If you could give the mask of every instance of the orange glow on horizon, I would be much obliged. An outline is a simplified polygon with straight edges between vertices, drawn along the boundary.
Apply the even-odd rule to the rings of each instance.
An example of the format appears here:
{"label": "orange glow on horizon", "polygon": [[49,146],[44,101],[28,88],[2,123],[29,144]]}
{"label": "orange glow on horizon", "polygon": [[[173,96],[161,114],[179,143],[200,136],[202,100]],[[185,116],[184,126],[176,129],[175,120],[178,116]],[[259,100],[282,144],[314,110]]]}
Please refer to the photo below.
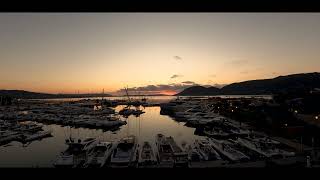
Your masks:
{"label": "orange glow on horizon", "polygon": [[169,90],[163,90],[165,91],[161,91],[160,94],[167,95],[174,95],[178,92],[170,90]]}

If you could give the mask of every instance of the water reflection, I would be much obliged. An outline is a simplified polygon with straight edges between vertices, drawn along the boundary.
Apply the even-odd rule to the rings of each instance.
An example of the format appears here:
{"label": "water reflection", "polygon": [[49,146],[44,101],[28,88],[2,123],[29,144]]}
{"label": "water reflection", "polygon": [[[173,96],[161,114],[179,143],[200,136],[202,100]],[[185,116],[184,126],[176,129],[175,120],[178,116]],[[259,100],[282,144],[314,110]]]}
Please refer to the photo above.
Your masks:
{"label": "water reflection", "polygon": [[[141,145],[144,141],[148,141],[154,145],[155,135],[161,133],[167,136],[173,136],[177,143],[182,144],[191,143],[196,139],[203,138],[194,134],[195,128],[186,127],[183,122],[177,122],[173,120],[168,116],[160,115],[160,107],[147,107],[143,110],[146,112],[138,117],[132,116],[126,117],[127,125],[121,126],[119,130],[113,132],[111,131],[104,132],[103,130],[99,130],[83,128],[78,128],[62,127],[58,125],[45,125],[43,130],[52,130],[53,137],[47,138],[40,141],[35,141],[25,147],[20,143],[14,141],[8,146],[0,146],[0,167],[52,167],[53,159],[54,161],[59,153],[68,147],[64,144],[66,138],[70,136],[77,138],[95,137],[96,138],[103,141],[119,140],[119,139],[129,135],[133,135],[137,136],[139,142]],[[124,107],[119,105],[116,109],[117,112]]]}

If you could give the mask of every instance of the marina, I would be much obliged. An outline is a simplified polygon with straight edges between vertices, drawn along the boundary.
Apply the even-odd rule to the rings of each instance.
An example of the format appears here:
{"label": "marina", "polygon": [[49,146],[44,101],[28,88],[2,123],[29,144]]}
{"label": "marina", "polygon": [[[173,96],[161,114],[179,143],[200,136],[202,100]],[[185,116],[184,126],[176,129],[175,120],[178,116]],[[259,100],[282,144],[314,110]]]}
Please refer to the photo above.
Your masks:
{"label": "marina", "polygon": [[0,30],[1,49],[0,60],[0,168],[107,168],[137,169],[142,168],[219,168],[260,167],[320,167],[320,58],[320,28],[319,13],[257,13],[153,13],[84,13],[13,13],[1,13],[0,21],[3,26]]}
{"label": "marina", "polygon": [[[288,158],[301,157],[288,147],[283,150],[284,144],[260,132],[256,132],[249,125],[244,123],[240,124],[233,120],[215,113],[196,99],[184,98],[178,98],[159,103],[159,106],[146,106],[118,105],[114,107],[102,103],[96,100],[60,101],[28,101],[19,105],[19,111],[15,111],[15,107],[8,113],[2,113],[1,117],[7,119],[1,121],[1,150],[11,149],[9,154],[15,152],[23,152],[25,148],[33,151],[42,146],[55,147],[44,153],[49,156],[42,161],[37,163],[25,161],[29,164],[22,167],[33,167],[38,166],[42,167],[97,168],[117,168],[121,167],[142,168],[163,168],[186,167],[192,168],[207,167],[228,167],[235,164],[247,165],[254,162],[258,165],[270,165],[269,161]],[[3,160],[0,166],[9,166],[13,156],[2,156]],[[124,114],[119,112],[129,109],[133,111],[145,112],[140,114]],[[121,124],[116,128],[107,128],[101,124],[116,123]],[[20,167],[19,163],[10,165]],[[24,146],[19,146],[20,142]],[[174,115],[177,114],[178,120]]]}
{"label": "marina", "polygon": [[[96,128],[85,126],[74,126],[71,122],[70,125],[46,121],[37,120],[33,121],[22,121],[22,118],[17,121],[19,123],[31,122],[40,126],[46,131],[52,131],[52,137],[43,139],[40,141],[33,141],[24,146],[21,142],[13,140],[2,145],[0,148],[3,153],[0,154],[1,163],[0,164],[1,167],[53,167],[61,153],[65,152],[69,147],[65,140],[75,139],[72,141],[77,142],[80,138],[81,142],[89,137],[96,139],[98,143],[109,142],[116,143],[121,139],[133,135],[137,137],[137,141],[142,149],[144,142],[148,142],[155,149],[155,140],[154,138],[157,133],[161,133],[175,137],[175,140],[179,143],[190,140],[190,141],[202,137],[194,135],[194,128],[189,128],[170,119],[172,118],[165,116],[160,116],[160,107],[147,107],[143,110],[146,112],[138,117],[132,115],[126,118],[120,115],[116,116],[122,119],[120,120],[127,123],[115,129]],[[72,154],[74,150],[70,149],[71,151],[66,151],[64,158],[67,165],[68,155]],[[126,106],[120,105],[112,109],[118,112]],[[83,167],[89,167],[89,163],[81,162]],[[34,107],[40,107],[37,100]],[[48,118],[44,113],[40,115],[44,115],[43,119]],[[11,118],[5,121],[8,122],[12,121],[13,117]],[[90,156],[90,152],[87,153],[88,161]],[[9,116],[8,114],[4,115],[1,113],[2,117]],[[110,164],[111,156],[107,160]],[[52,100],[53,103],[60,101],[56,100]],[[74,115],[70,117],[80,117],[75,115]],[[58,107],[50,106],[54,109]],[[48,102],[42,100],[39,102]],[[23,107],[21,104],[20,106],[21,110]],[[62,101],[63,102],[70,102],[68,101]],[[27,120],[32,120],[31,118]]]}

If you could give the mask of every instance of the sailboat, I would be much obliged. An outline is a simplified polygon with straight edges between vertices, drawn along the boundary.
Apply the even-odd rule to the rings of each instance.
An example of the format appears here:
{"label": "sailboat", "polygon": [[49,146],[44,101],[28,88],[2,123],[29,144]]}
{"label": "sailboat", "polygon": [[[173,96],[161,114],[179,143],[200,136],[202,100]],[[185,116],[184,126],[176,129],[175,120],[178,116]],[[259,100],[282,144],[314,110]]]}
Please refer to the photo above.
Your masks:
{"label": "sailboat", "polygon": [[[142,104],[138,101],[136,101],[132,102],[130,96],[129,98],[128,88],[125,88],[126,95],[128,99],[128,105],[119,111],[119,114],[124,116],[127,117],[133,114],[134,115],[139,116],[141,114],[146,113],[141,110],[137,108]],[[131,104],[132,105],[136,107],[136,109],[130,109]]]}

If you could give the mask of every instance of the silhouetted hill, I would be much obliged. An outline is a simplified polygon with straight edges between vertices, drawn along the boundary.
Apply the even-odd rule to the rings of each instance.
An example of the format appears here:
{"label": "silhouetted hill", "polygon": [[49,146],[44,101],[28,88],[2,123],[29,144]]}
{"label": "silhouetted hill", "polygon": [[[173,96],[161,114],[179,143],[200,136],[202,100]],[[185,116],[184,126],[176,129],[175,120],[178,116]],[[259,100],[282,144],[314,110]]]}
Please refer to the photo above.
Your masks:
{"label": "silhouetted hill", "polygon": [[256,80],[240,82],[241,83],[234,83],[226,86],[221,89],[223,94],[272,94],[282,92],[287,92],[292,91],[290,92],[299,91],[310,90],[314,88],[320,87],[320,73],[308,73],[304,74],[296,74],[285,76],[281,76],[271,79]]}
{"label": "silhouetted hill", "polygon": [[201,96],[212,95],[216,95],[220,94],[221,89],[214,87],[208,87],[208,88],[201,86],[194,86],[187,88],[181,92],[175,95],[180,96]]}
{"label": "silhouetted hill", "polygon": [[263,95],[280,93],[287,92],[309,91],[314,88],[320,88],[320,73],[306,73],[304,74],[296,74],[284,76],[281,76],[271,79],[253,80],[236,83],[231,84],[224,87],[220,89],[216,88],[212,89],[199,86],[190,87],[179,93],[177,95],[181,96],[204,95],[233,95],[231,94],[238,95]]}
{"label": "silhouetted hill", "polygon": [[[98,97],[102,97],[102,95],[103,94],[52,94],[42,93],[32,92],[21,90],[0,90],[0,96],[9,96],[14,98],[27,99],[43,99],[62,98],[81,98]],[[103,96],[106,97],[112,96],[108,94],[104,94]]]}

